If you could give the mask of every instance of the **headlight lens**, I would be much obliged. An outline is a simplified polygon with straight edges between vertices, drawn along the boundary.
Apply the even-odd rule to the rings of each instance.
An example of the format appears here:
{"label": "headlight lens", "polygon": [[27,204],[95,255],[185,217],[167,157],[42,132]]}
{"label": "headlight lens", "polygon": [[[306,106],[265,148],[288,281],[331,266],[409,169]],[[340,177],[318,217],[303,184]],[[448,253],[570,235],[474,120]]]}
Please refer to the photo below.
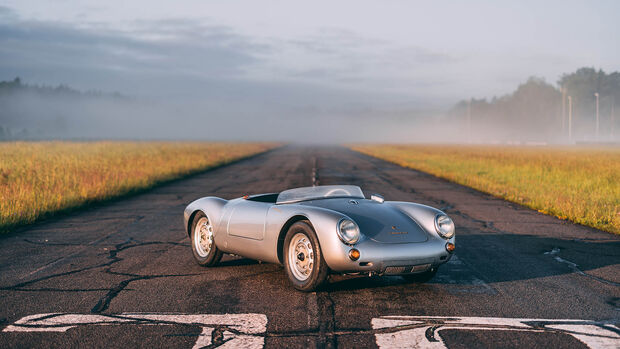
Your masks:
{"label": "headlight lens", "polygon": [[446,239],[449,239],[453,237],[455,232],[455,228],[454,223],[451,218],[446,215],[437,215],[435,219],[435,228],[439,235]]}
{"label": "headlight lens", "polygon": [[360,237],[360,232],[358,227],[356,223],[348,219],[343,219],[339,222],[337,231],[340,239],[345,243],[350,245],[354,244],[358,242]]}

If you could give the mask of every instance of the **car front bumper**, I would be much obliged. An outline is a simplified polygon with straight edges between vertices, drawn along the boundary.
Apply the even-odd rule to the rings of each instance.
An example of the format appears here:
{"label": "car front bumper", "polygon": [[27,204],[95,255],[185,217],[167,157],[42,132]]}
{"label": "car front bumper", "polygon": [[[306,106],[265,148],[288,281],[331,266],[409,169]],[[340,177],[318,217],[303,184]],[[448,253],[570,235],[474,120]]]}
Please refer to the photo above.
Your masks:
{"label": "car front bumper", "polygon": [[[332,271],[339,273],[364,273],[394,275],[424,272],[449,261],[453,254],[446,250],[446,243],[455,243],[454,238],[447,240],[436,238],[432,238],[425,242],[419,243],[402,243],[398,244],[380,243],[370,240],[364,241],[353,246],[342,244],[338,246],[332,246],[331,251],[324,252],[330,254],[326,261]],[[355,261],[349,258],[349,251],[354,248],[360,252],[360,257]]]}

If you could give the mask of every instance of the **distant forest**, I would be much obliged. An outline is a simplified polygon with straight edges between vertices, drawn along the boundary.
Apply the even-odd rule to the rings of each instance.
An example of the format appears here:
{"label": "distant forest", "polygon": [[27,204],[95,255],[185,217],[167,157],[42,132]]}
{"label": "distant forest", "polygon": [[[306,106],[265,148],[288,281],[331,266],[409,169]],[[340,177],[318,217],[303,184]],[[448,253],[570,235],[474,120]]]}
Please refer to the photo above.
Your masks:
{"label": "distant forest", "polygon": [[[13,81],[0,81],[0,140],[15,139],[35,139],[53,137],[65,137],[70,135],[65,132],[74,118],[88,118],[84,113],[89,110],[92,105],[97,105],[129,101],[129,98],[118,93],[105,93],[97,91],[82,92],[64,85],[52,86],[24,84],[18,76]],[[74,108],[67,108],[67,105],[74,105]]]}
{"label": "distant forest", "polygon": [[26,92],[36,94],[43,96],[46,95],[50,96],[54,95],[91,97],[96,98],[117,98],[121,99],[125,97],[119,93],[105,93],[98,91],[90,91],[82,92],[62,84],[57,86],[37,85],[31,85],[23,83],[19,77],[17,77],[11,81],[0,81],[0,96],[9,95],[13,93]]}
{"label": "distant forest", "polygon": [[[532,77],[518,87],[513,93],[499,97],[494,97],[490,100],[482,99],[461,100],[448,114],[448,119],[461,125],[464,131],[473,133],[472,139],[479,141],[509,140],[520,141],[548,141],[555,142],[578,141],[610,141],[617,140],[620,132],[620,117],[616,103],[620,105],[620,72],[607,73],[593,68],[580,68],[575,73],[561,75],[556,87],[540,78]],[[598,94],[599,133],[597,139],[596,130],[596,94]],[[569,127],[571,134],[569,140]]]}

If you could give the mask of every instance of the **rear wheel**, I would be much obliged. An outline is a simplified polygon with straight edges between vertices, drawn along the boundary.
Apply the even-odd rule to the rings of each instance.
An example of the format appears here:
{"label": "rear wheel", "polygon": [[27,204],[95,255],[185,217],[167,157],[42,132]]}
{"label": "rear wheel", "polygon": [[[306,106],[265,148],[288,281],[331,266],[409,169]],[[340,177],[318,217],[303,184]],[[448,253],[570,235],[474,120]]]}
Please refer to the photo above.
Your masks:
{"label": "rear wheel", "polygon": [[407,282],[424,283],[430,281],[436,274],[438,269],[435,267],[425,272],[412,274],[405,274],[400,276],[405,279]]}
{"label": "rear wheel", "polygon": [[223,254],[217,247],[214,242],[213,227],[210,220],[208,218],[203,212],[197,212],[192,220],[191,233],[191,242],[193,255],[197,263],[202,266],[214,266],[219,262]]}
{"label": "rear wheel", "polygon": [[317,236],[314,230],[307,221],[300,221],[293,224],[289,229],[285,238],[284,245],[284,265],[287,276],[295,288],[299,290],[308,292],[314,290],[326,281],[329,269],[324,260]]}

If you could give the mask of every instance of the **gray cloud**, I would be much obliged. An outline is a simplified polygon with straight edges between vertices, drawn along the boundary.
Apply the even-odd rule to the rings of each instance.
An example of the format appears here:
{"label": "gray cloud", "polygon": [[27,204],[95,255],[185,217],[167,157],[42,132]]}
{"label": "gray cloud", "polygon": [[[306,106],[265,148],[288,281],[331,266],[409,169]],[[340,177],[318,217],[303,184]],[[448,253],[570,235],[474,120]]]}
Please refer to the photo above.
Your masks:
{"label": "gray cloud", "polygon": [[16,13],[10,8],[5,6],[0,6],[0,20],[4,21],[8,21],[17,19],[18,17]]}
{"label": "gray cloud", "polygon": [[[362,38],[350,32],[324,29],[316,36],[289,42],[274,39],[260,40],[235,33],[231,28],[203,21],[180,19],[133,21],[123,26],[112,28],[104,24],[92,23],[78,27],[64,23],[21,20],[6,8],[1,12],[9,14],[10,19],[0,23],[0,75],[6,79],[19,75],[29,81],[44,83],[64,83],[83,89],[117,90],[131,95],[190,95],[208,98],[212,94],[221,97],[232,91],[236,92],[230,98],[242,99],[253,94],[265,99],[271,90],[271,100],[276,99],[276,94],[303,95],[310,89],[313,96],[322,95],[327,99],[317,102],[324,107],[342,98],[346,105],[353,98],[365,104],[364,94],[382,95],[381,87],[371,81],[380,82],[381,75],[364,75],[366,71],[382,58],[372,54],[372,44],[385,44]],[[360,86],[373,86],[360,95]],[[360,80],[367,83],[359,85]]]}
{"label": "gray cloud", "polygon": [[[250,41],[223,28],[190,21],[158,21],[147,23],[139,23],[133,31],[122,31],[99,28],[79,29],[65,24],[14,20],[0,23],[0,55],[4,62],[0,67],[2,75],[21,73],[26,76],[37,74],[31,77],[40,80],[71,82],[75,78],[81,79],[78,84],[95,88],[110,88],[123,90],[122,86],[99,86],[97,77],[105,74],[116,75],[127,74],[136,76],[147,75],[164,78],[173,75],[182,76],[186,75],[210,78],[242,76],[244,67],[255,63],[260,59],[251,53],[267,50],[266,46],[254,44]],[[58,76],[58,72],[63,72],[65,77]],[[80,72],[76,76],[72,71]]]}

